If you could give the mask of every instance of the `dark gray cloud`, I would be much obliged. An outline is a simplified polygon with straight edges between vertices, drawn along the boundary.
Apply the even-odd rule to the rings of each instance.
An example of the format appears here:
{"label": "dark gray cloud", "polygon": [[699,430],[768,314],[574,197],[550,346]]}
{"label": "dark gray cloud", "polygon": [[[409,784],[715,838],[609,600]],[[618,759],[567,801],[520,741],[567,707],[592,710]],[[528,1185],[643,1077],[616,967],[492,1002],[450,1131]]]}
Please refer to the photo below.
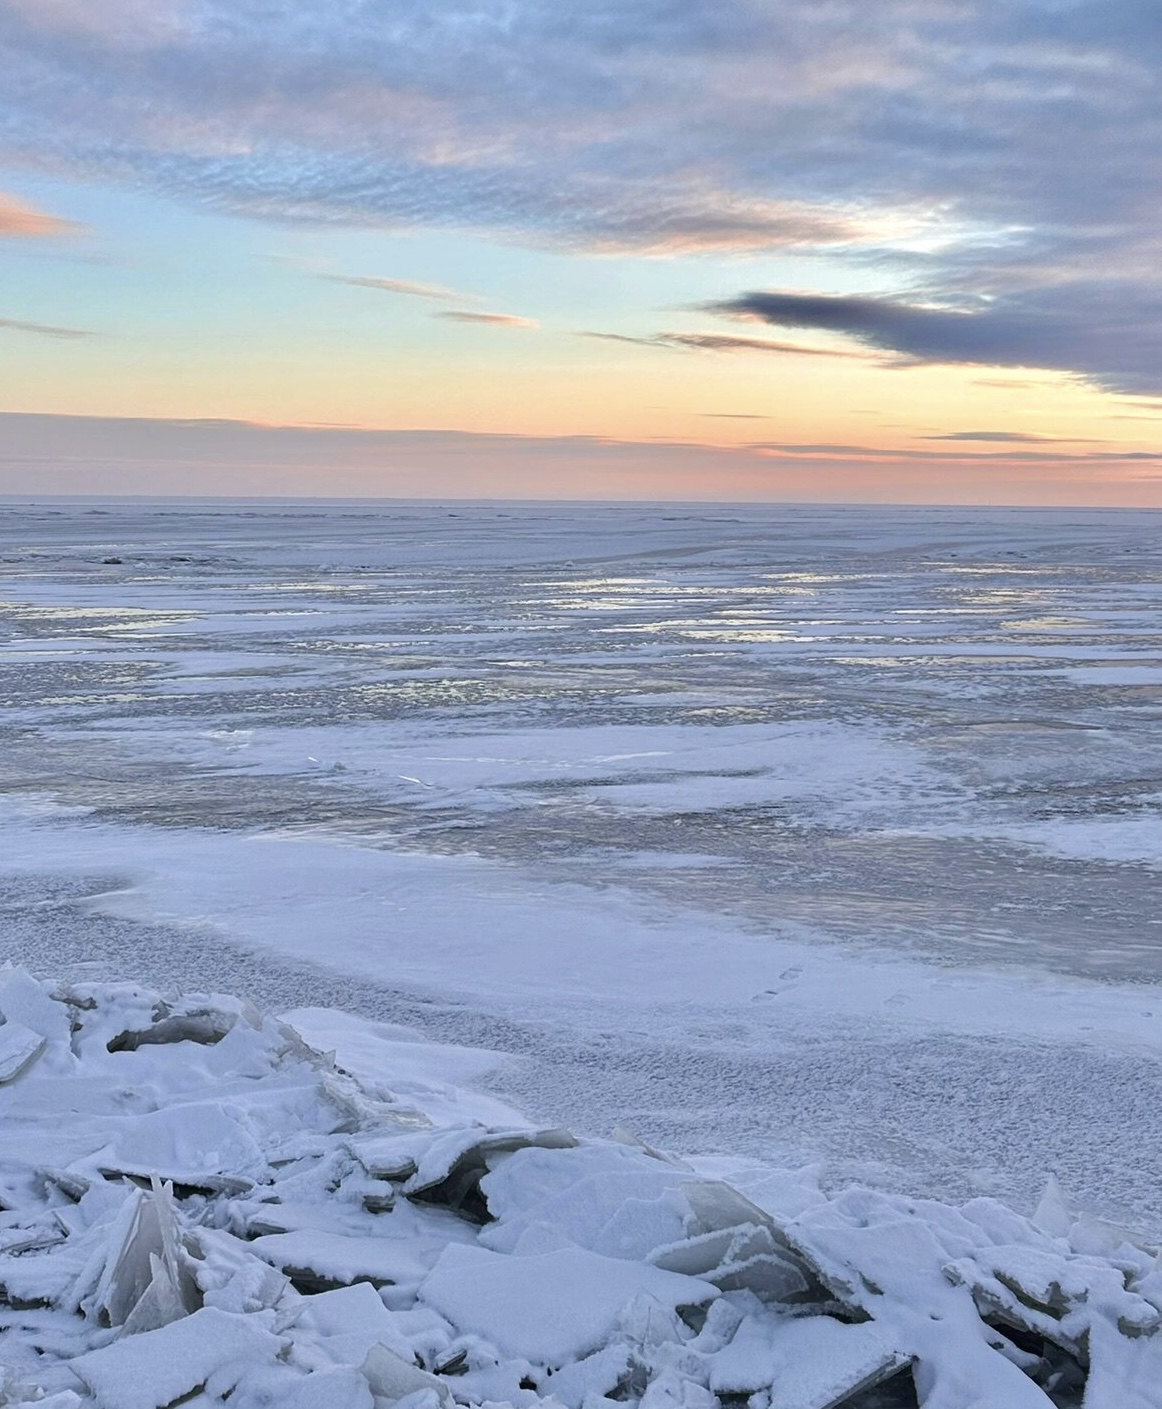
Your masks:
{"label": "dark gray cloud", "polygon": [[1076,372],[1106,387],[1145,393],[1162,386],[1162,285],[1147,288],[1135,282],[1111,279],[1105,282],[1080,281],[1009,292],[988,300],[978,299],[963,307],[941,307],[885,298],[821,295],[782,291],[755,291],[709,305],[709,310],[724,316],[786,327],[845,334],[869,346],[915,362],[1051,368]]}
{"label": "dark gray cloud", "polygon": [[222,209],[282,220],[465,228],[552,247],[660,252],[830,250],[867,262],[885,287],[916,291],[843,330],[905,356],[1068,369],[1129,391],[1159,387],[1157,230],[1162,219],[1162,28],[1156,0],[615,0],[334,0],[0,0],[0,158],[55,171],[110,176]]}

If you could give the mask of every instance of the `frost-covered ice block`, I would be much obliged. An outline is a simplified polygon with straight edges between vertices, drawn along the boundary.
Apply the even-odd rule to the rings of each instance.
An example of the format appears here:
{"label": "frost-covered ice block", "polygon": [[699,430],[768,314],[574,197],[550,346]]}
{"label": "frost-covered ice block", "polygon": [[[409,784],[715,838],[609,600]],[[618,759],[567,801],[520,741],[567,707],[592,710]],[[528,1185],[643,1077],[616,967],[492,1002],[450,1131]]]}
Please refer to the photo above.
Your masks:
{"label": "frost-covered ice block", "polygon": [[585,1358],[568,1363],[548,1377],[544,1386],[548,1393],[571,1409],[580,1409],[590,1395],[605,1397],[611,1394],[629,1370],[632,1354],[631,1347],[623,1343],[614,1343],[603,1347]]}
{"label": "frost-covered ice block", "polygon": [[355,1284],[307,1297],[294,1323],[295,1332],[317,1337],[325,1354],[339,1364],[361,1364],[377,1343],[407,1359],[414,1357],[414,1351],[373,1287],[367,1283]]}
{"label": "frost-covered ice block", "polygon": [[1085,1390],[1084,1409],[1157,1409],[1162,1402],[1162,1336],[1128,1337],[1102,1317],[1094,1317],[1090,1323],[1087,1345],[1090,1365]]}
{"label": "frost-covered ice block", "polygon": [[372,1347],[364,1360],[361,1368],[374,1396],[376,1407],[392,1404],[411,1395],[434,1394],[440,1404],[449,1404],[451,1397],[447,1385],[437,1377],[424,1371],[380,1343]]}
{"label": "frost-covered ice block", "polygon": [[448,1247],[420,1289],[420,1298],[444,1315],[458,1330],[480,1335],[506,1354],[520,1356],[540,1365],[558,1366],[587,1354],[611,1338],[620,1313],[635,1296],[645,1291],[664,1307],[703,1305],[719,1294],[716,1288],[706,1282],[632,1262],[606,1257],[575,1247],[535,1256],[517,1257],[496,1254],[481,1248],[453,1244]]}
{"label": "frost-covered ice block", "polygon": [[787,1253],[764,1226],[745,1225],[711,1232],[657,1249],[648,1256],[653,1265],[676,1272],[705,1278],[724,1291],[747,1289],[768,1300],[793,1301],[809,1294],[816,1279],[804,1267],[801,1260]]}
{"label": "frost-covered ice block", "polygon": [[23,1026],[41,1035],[47,1042],[68,1045],[70,1034],[69,1010],[64,1004],[54,1001],[45,987],[21,968],[0,969],[0,1012],[7,1022]]}
{"label": "frost-covered ice block", "polygon": [[242,1192],[267,1168],[260,1147],[246,1127],[243,1115],[234,1113],[228,1102],[210,1100],[176,1104],[142,1115],[119,1134],[111,1147],[98,1157],[102,1172],[162,1178],[183,1186]]}
{"label": "frost-covered ice block", "polygon": [[563,1149],[524,1148],[497,1162],[479,1185],[495,1222],[480,1235],[484,1243],[498,1252],[537,1250],[546,1229],[556,1230],[563,1240],[608,1256],[644,1258],[654,1249],[684,1238],[691,1211],[682,1189],[693,1176],[649,1158],[638,1149],[602,1144]]}
{"label": "frost-covered ice block", "polygon": [[440,1132],[429,1142],[417,1162],[417,1168],[403,1186],[406,1194],[423,1193],[463,1173],[474,1171],[481,1175],[486,1173],[488,1156],[512,1152],[525,1148],[567,1149],[577,1145],[576,1137],[567,1131],[558,1128],[540,1129],[532,1128],[496,1131],[468,1127]]}
{"label": "frost-covered ice block", "polygon": [[163,1186],[155,1179],[151,1193],[135,1193],[126,1200],[114,1223],[110,1237],[112,1251],[93,1293],[82,1305],[86,1312],[113,1326],[123,1326],[128,1334],[155,1329],[192,1312],[201,1302],[181,1239],[171,1186]]}
{"label": "frost-covered ice block", "polygon": [[202,1386],[217,1371],[233,1363],[250,1366],[263,1361],[273,1362],[290,1342],[273,1334],[258,1317],[235,1316],[207,1307],[186,1318],[144,1334],[119,1339],[112,1344],[76,1358],[70,1366],[92,1393],[100,1409],[161,1409]]}
{"label": "frost-covered ice block", "polygon": [[[265,1367],[246,1372],[230,1392],[227,1402],[229,1409],[376,1409],[370,1386],[360,1370],[349,1367],[318,1370],[308,1374],[294,1373],[284,1367]],[[216,1398],[215,1405],[223,1402]]]}
{"label": "frost-covered ice block", "polygon": [[416,1283],[428,1274],[430,1263],[420,1259],[408,1240],[346,1235],[310,1230],[260,1236],[251,1243],[254,1252],[282,1270],[294,1280],[302,1282],[314,1281],[321,1291],[328,1284],[346,1285],[363,1280],[384,1284],[403,1282]]}
{"label": "frost-covered ice block", "polygon": [[46,1037],[17,1022],[7,1021],[0,1028],[0,1084],[8,1083],[22,1075],[43,1052],[46,1045]]}
{"label": "frost-covered ice block", "polygon": [[795,1318],[768,1315],[746,1317],[728,1345],[711,1358],[710,1388],[718,1394],[747,1394],[769,1389],[772,1409],[831,1409],[846,1398],[887,1378],[908,1362],[909,1357],[873,1322],[849,1326],[825,1315]]}

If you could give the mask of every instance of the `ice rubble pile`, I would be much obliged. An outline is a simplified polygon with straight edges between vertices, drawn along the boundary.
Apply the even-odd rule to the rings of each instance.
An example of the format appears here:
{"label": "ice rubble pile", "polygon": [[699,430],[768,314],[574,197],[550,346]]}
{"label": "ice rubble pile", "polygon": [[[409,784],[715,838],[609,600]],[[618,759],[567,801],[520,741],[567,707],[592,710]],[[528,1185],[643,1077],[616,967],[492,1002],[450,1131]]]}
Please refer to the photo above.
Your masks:
{"label": "ice rubble pile", "polygon": [[137,987],[92,984],[53,989],[14,969],[0,974],[0,1403],[152,1409],[176,1403],[246,1409],[437,1409],[493,1404],[591,1409],[640,1404],[642,1409],[816,1409],[921,1404],[927,1409],[1084,1405],[1086,1409],[1157,1409],[1162,1397],[1162,1262],[1106,1224],[1070,1220],[1059,1199],[1047,1198],[1032,1222],[985,1198],[957,1208],[854,1188],[826,1197],[807,1176],[771,1179],[765,1205],[637,1144],[577,1140],[561,1130],[491,1128],[467,1118],[446,1086],[412,1087],[406,1102],[380,1082],[356,1081],[287,1026],[220,995],[167,1001]]}

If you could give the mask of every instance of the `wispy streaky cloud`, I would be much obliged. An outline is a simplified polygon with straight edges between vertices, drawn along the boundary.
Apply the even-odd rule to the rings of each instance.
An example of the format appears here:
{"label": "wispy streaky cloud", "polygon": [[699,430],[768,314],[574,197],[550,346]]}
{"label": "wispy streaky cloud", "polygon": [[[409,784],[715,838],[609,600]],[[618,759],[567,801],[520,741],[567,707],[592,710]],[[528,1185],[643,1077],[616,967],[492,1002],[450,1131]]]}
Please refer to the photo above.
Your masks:
{"label": "wispy streaky cloud", "polygon": [[754,352],[823,357],[858,358],[866,355],[842,349],[818,348],[775,340],[723,333],[663,333],[640,337],[610,332],[584,330],[576,335],[588,338],[651,348],[732,353]]}
{"label": "wispy streaky cloud", "polygon": [[735,335],[712,333],[669,333],[661,336],[668,345],[696,350],[715,352],[751,352],[774,353],[800,356],[852,358],[862,354],[839,349],[818,348],[766,339]]}
{"label": "wispy streaky cloud", "polygon": [[[1005,376],[995,377],[975,376],[972,380],[974,385],[1000,388],[1010,390],[1023,390],[1044,388],[1044,381],[1029,377],[1009,377]],[[1134,397],[1133,399],[1136,403],[1140,398]]]}
{"label": "wispy streaky cloud", "polygon": [[576,336],[597,340],[648,348],[673,347],[662,335],[646,336],[639,336],[592,330],[581,330]]}
{"label": "wispy streaky cloud", "polygon": [[391,278],[368,276],[350,276],[325,274],[321,276],[329,281],[399,295],[446,301],[470,301],[473,296],[460,293],[447,287]]}
{"label": "wispy streaky cloud", "polygon": [[79,225],[35,208],[12,197],[0,193],[0,238],[33,239],[56,238],[75,233],[80,229]]}
{"label": "wispy streaky cloud", "polygon": [[0,318],[0,331],[10,331],[60,339],[81,339],[98,336],[91,331],[43,324],[21,320]]}
{"label": "wispy streaky cloud", "polygon": [[596,252],[615,253],[633,252],[659,257],[797,249],[852,245],[870,242],[870,230],[848,212],[831,204],[754,198],[748,199],[695,182],[669,188],[664,196],[655,191],[627,193],[608,205],[604,218],[606,228],[559,242],[583,244]]}
{"label": "wispy streaky cloud", "polygon": [[467,310],[446,310],[432,316],[461,323],[501,327],[515,329],[536,329],[540,326],[537,321],[529,318],[505,313]]}

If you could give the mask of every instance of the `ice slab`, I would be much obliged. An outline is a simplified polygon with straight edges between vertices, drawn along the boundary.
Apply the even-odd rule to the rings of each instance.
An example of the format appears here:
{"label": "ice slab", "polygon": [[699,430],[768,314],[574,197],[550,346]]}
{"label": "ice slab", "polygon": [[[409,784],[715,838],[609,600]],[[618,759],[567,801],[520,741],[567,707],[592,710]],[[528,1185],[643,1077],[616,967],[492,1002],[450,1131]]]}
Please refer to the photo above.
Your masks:
{"label": "ice slab", "polygon": [[42,1053],[46,1045],[46,1037],[18,1022],[6,1021],[0,1028],[0,1084],[7,1083],[22,1075]]}
{"label": "ice slab", "polygon": [[110,1148],[99,1157],[102,1169],[112,1173],[164,1178],[183,1186],[244,1189],[264,1171],[262,1152],[246,1126],[244,1118],[226,1102],[209,1100],[176,1105],[143,1115],[128,1128],[120,1132]]}
{"label": "ice slab", "polygon": [[698,1306],[712,1300],[718,1293],[709,1283],[573,1248],[527,1257],[504,1256],[484,1249],[454,1245],[446,1249],[420,1290],[420,1297],[462,1331],[482,1336],[507,1354],[520,1356],[543,1365],[558,1366],[586,1355],[609,1339],[625,1306],[643,1292],[665,1307]]}
{"label": "ice slab", "polygon": [[69,1365],[90,1390],[100,1409],[161,1409],[202,1386],[217,1371],[233,1363],[250,1366],[263,1361],[272,1362],[288,1347],[288,1341],[272,1334],[268,1326],[253,1318],[235,1316],[210,1308],[204,1308],[185,1319],[138,1336],[124,1338],[73,1360]]}
{"label": "ice slab", "polygon": [[717,1394],[752,1394],[762,1391],[770,1392],[772,1409],[832,1409],[846,1398],[874,1386],[909,1362],[909,1356],[873,1323],[849,1325],[824,1315],[802,1318],[746,1318],[729,1344],[712,1358],[709,1386]]}

